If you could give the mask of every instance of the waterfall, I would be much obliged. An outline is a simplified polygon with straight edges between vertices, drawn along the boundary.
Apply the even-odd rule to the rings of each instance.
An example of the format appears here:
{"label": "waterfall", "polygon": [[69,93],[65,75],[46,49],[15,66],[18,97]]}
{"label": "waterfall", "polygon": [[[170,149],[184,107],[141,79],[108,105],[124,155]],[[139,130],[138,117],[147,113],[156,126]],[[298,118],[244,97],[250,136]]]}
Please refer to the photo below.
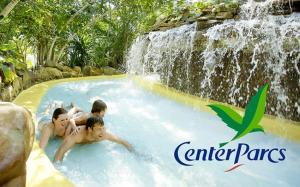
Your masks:
{"label": "waterfall", "polygon": [[[151,32],[145,36],[139,36],[133,44],[130,49],[127,58],[127,67],[128,73],[135,74],[139,74],[146,75],[150,73],[159,73],[166,84],[169,85],[170,78],[173,76],[173,70],[176,64],[180,61],[180,63],[184,62],[186,71],[179,78],[178,84],[182,87],[184,83],[188,86],[189,84],[189,73],[188,68],[191,61],[192,53],[196,31],[197,23],[189,25],[183,25],[183,26],[165,31]],[[184,82],[185,79],[188,82]]]}
{"label": "waterfall", "polygon": [[[288,72],[289,68],[293,68],[299,77],[300,75],[299,67],[300,52],[300,15],[295,13],[289,16],[273,16],[268,14],[268,10],[271,5],[272,1],[259,3],[250,1],[241,7],[241,15],[242,19],[238,21],[228,21],[209,29],[205,35],[209,38],[206,49],[202,53],[204,60],[204,70],[206,70],[206,77],[201,83],[201,88],[208,87],[210,91],[211,83],[211,76],[219,65],[221,65],[220,60],[224,59],[224,55],[228,55],[227,50],[232,51],[231,65],[234,66],[234,77],[231,82],[229,95],[230,103],[237,105],[238,100],[236,96],[241,95],[239,91],[243,85],[238,85],[237,81],[241,74],[247,73],[246,84],[246,101],[251,95],[250,82],[259,65],[263,65],[266,76],[265,78],[271,80],[270,91],[277,96],[277,103],[270,109],[273,111],[285,110],[290,111],[289,99],[286,92],[286,84],[282,83]],[[249,72],[241,71],[239,63],[241,53],[245,53],[245,49],[251,51],[247,61],[251,70]],[[222,41],[221,47],[215,47],[214,44],[217,41]],[[299,101],[296,101],[297,111],[299,111]],[[204,93],[204,96],[210,97],[211,93]],[[300,87],[300,80],[298,78],[297,83]],[[255,85],[256,90],[260,85]]]}
{"label": "waterfall", "polygon": [[204,22],[186,25],[164,31],[152,32],[137,39],[132,45],[128,56],[127,65],[128,73],[133,73],[145,75],[150,74],[159,74],[162,83],[192,94],[243,107],[248,103],[251,97],[259,87],[266,83],[270,83],[267,105],[267,113],[300,121],[300,13],[294,13],[287,15],[272,15],[273,1],[269,0],[261,2],[257,2],[253,0],[249,0],[244,4],[240,6],[239,19],[226,20],[222,23],[212,26],[207,29],[199,29]]}

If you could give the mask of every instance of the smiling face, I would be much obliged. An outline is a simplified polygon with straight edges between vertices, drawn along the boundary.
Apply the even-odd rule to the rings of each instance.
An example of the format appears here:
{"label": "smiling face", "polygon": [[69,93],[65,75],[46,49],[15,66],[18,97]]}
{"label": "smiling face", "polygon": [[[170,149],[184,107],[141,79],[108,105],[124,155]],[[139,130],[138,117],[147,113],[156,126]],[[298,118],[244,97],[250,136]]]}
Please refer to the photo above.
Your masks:
{"label": "smiling face", "polygon": [[53,122],[55,126],[55,127],[57,130],[64,129],[65,129],[69,122],[69,118],[67,114],[60,114],[57,119],[53,118]]}
{"label": "smiling face", "polygon": [[102,118],[98,116],[92,116],[87,119],[86,127],[86,131],[87,130],[90,137],[92,137],[92,139],[97,140],[101,139],[104,136],[105,132],[104,122]]}

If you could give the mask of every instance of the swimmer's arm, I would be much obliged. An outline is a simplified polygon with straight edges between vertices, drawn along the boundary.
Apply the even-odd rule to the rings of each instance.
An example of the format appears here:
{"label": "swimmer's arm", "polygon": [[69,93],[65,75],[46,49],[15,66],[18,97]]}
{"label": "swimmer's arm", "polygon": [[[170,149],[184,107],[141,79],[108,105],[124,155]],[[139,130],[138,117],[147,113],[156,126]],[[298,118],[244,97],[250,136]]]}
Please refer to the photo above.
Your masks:
{"label": "swimmer's arm", "polygon": [[72,126],[69,124],[65,132],[64,138],[65,138],[70,135],[72,130]]}
{"label": "swimmer's arm", "polygon": [[58,161],[62,161],[65,153],[70,149],[76,144],[75,138],[70,136],[66,138],[61,145],[57,151],[55,155],[55,156],[54,160],[56,161],[60,160]]}
{"label": "swimmer's arm", "polygon": [[41,149],[45,149],[46,145],[47,146],[49,139],[51,135],[51,134],[50,130],[48,126],[45,126],[42,130],[41,134],[41,138],[39,144],[39,145]]}
{"label": "swimmer's arm", "polygon": [[71,134],[74,135],[78,134],[79,129],[78,128],[75,123],[75,120],[73,119],[71,119],[69,123],[65,133],[65,137]]}
{"label": "swimmer's arm", "polygon": [[106,133],[105,138],[107,140],[123,145],[128,151],[132,152],[133,150],[133,148],[131,144],[130,144],[126,141],[116,136],[109,133]]}

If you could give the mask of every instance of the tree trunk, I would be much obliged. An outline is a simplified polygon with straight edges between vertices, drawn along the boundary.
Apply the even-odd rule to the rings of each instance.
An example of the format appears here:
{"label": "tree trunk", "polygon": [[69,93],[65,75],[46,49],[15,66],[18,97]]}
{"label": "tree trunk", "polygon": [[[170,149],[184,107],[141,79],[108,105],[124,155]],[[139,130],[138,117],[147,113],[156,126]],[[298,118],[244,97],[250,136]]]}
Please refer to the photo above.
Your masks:
{"label": "tree trunk", "polygon": [[45,39],[41,39],[40,41],[39,39],[38,48],[38,62],[37,64],[41,66],[44,65],[45,57],[46,56],[47,42]]}
{"label": "tree trunk", "polygon": [[6,6],[1,12],[0,15],[0,20],[8,15],[18,3],[20,1],[18,0],[13,0],[7,5]]}
{"label": "tree trunk", "polygon": [[37,50],[37,66],[42,65],[43,61],[42,59],[43,49],[42,42],[40,41],[38,41]]}
{"label": "tree trunk", "polygon": [[59,61],[62,56],[65,49],[68,45],[68,43],[64,45],[60,51],[57,57],[55,58],[54,58],[53,62],[55,63],[53,64],[58,64]]}
{"label": "tree trunk", "polygon": [[90,7],[90,5],[88,2],[85,6],[80,9],[74,14],[73,14],[67,22],[65,26],[66,26],[71,23],[76,16],[80,14],[79,13],[86,9],[89,5]]}
{"label": "tree trunk", "polygon": [[[56,35],[49,49],[47,58],[46,63],[47,66],[55,66],[62,55],[62,52],[63,54],[65,48],[66,48],[68,44],[65,44],[58,54],[57,58],[56,59],[54,54],[55,48],[55,44],[58,38]],[[77,16],[91,4],[88,3],[80,9],[74,14],[70,17],[62,29],[60,30],[58,35],[74,20],[76,16]]]}
{"label": "tree trunk", "polygon": [[51,63],[53,55],[53,54],[55,43],[58,38],[56,35],[52,42],[48,52],[47,61],[46,59],[47,66],[49,62],[50,63]]}

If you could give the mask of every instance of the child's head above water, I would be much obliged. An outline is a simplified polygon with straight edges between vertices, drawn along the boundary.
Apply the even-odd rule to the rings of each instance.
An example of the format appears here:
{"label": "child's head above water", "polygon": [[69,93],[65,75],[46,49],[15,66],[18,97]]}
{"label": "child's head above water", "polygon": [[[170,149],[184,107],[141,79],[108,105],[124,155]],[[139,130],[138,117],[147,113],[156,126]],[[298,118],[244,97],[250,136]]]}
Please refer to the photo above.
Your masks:
{"label": "child's head above water", "polygon": [[98,100],[94,101],[92,108],[91,113],[96,114],[98,114],[102,117],[104,117],[106,109],[107,109],[107,105],[101,100]]}

